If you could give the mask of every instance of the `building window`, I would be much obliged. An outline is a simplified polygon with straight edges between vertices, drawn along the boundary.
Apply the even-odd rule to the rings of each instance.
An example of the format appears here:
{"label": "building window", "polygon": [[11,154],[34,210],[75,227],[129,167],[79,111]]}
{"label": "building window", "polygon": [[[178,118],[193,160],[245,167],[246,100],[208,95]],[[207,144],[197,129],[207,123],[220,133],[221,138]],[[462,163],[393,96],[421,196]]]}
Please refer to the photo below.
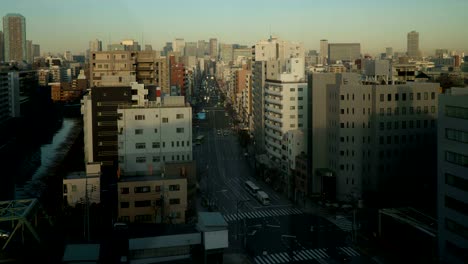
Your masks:
{"label": "building window", "polygon": [[295,88],[290,88],[290,92],[294,92],[295,90]]}
{"label": "building window", "polygon": [[431,92],[431,99],[434,100],[435,98],[435,92]]}
{"label": "building window", "polygon": [[417,114],[421,114],[421,107],[419,106],[417,106]]}
{"label": "building window", "polygon": [[76,185],[72,185],[72,192],[76,192],[77,190],[77,186]]}
{"label": "building window", "polygon": [[451,197],[446,195],[445,198],[445,206],[462,214],[466,216],[468,216],[468,204]]}
{"label": "building window", "polygon": [[447,151],[445,153],[445,160],[448,162],[459,165],[464,167],[468,167],[468,156],[467,156],[458,153]]}
{"label": "building window", "polygon": [[160,192],[161,190],[161,186],[157,185],[155,187],[155,192]]}
{"label": "building window", "polygon": [[146,222],[150,222],[154,219],[152,219],[152,215],[148,214],[150,215],[135,215],[134,222],[137,223]]}
{"label": "building window", "polygon": [[445,130],[445,135],[446,139],[447,139],[464,143],[468,143],[468,132],[447,128]]}
{"label": "building window", "polygon": [[424,100],[428,100],[428,93],[426,92],[424,92]]}
{"label": "building window", "polygon": [[380,122],[379,124],[380,130],[384,130],[385,128],[384,122]]}
{"label": "building window", "polygon": [[143,129],[135,129],[135,135],[139,135],[143,134]]}
{"label": "building window", "polygon": [[165,142],[162,142],[162,147],[165,148]]}
{"label": "building window", "polygon": [[449,173],[445,173],[445,182],[446,184],[463,191],[468,192],[468,180],[454,175]]}
{"label": "building window", "polygon": [[120,208],[129,208],[129,202],[120,202]]}
{"label": "building window", "polygon": [[431,113],[435,113],[435,106],[431,106]]}
{"label": "building window", "polygon": [[134,193],[149,193],[151,191],[150,186],[141,186],[139,187],[135,187],[134,189]]}
{"label": "building window", "polygon": [[129,194],[129,188],[127,187],[122,187],[121,190],[121,192],[119,193],[124,194]]}
{"label": "building window", "polygon": [[468,108],[452,106],[448,106],[448,104],[445,108],[445,115],[449,117],[451,117],[463,119],[468,119]]}
{"label": "building window", "polygon": [[380,94],[380,102],[384,102],[384,94]]}
{"label": "building window", "polygon": [[290,115],[291,120],[292,119],[295,119],[295,115]]}
{"label": "building window", "polygon": [[154,133],[158,133],[158,129],[156,127],[154,130]]}
{"label": "building window", "polygon": [[180,204],[180,199],[179,198],[175,198],[173,199],[169,199],[169,204],[171,205],[175,205]]}
{"label": "building window", "polygon": [[168,123],[168,118],[167,117],[163,117],[162,120],[163,123]]}
{"label": "building window", "polygon": [[135,115],[135,120],[145,120],[145,115]]}
{"label": "building window", "polygon": [[295,101],[295,97],[290,97],[290,101]]}
{"label": "building window", "polygon": [[290,106],[290,110],[295,110],[295,106]]}
{"label": "building window", "polygon": [[447,252],[448,252],[459,259],[461,262],[462,263],[468,263],[468,249],[460,247],[454,244],[449,241],[445,241],[446,247]]}
{"label": "building window", "polygon": [[380,108],[380,115],[383,116],[384,116],[384,108]]}
{"label": "building window", "polygon": [[176,119],[183,119],[184,118],[184,114],[176,114]]}
{"label": "building window", "polygon": [[146,157],[136,157],[136,163],[145,163],[146,161]]}
{"label": "building window", "polygon": [[184,133],[184,128],[176,128],[176,133]]}
{"label": "building window", "polygon": [[445,218],[445,225],[447,229],[448,230],[455,234],[467,239],[468,239],[468,228],[448,218]]}
{"label": "building window", "polygon": [[387,122],[387,130],[391,130],[392,128],[392,122]]}
{"label": "building window", "polygon": [[295,128],[295,124],[290,124],[291,129],[292,128]]}
{"label": "building window", "polygon": [[392,97],[391,94],[387,94],[387,101],[392,101]]}
{"label": "building window", "polygon": [[406,107],[402,107],[401,109],[402,115],[406,115]]}
{"label": "building window", "polygon": [[141,201],[135,201],[134,204],[135,207],[150,207],[151,205],[151,201],[149,200],[145,200]]}
{"label": "building window", "polygon": [[340,95],[340,99],[342,100],[346,99],[344,97],[344,95]]}
{"label": "building window", "polygon": [[160,156],[153,156],[153,160],[152,158],[153,162],[160,162]]}
{"label": "building window", "polygon": [[138,149],[145,149],[146,148],[146,144],[144,143],[135,143],[135,148]]}
{"label": "building window", "polygon": [[392,112],[392,108],[388,107],[390,108],[387,108],[387,116],[391,116]]}
{"label": "building window", "polygon": [[409,99],[410,101],[414,100],[414,94],[413,93],[409,93]]}
{"label": "building window", "polygon": [[298,97],[298,101],[302,101],[303,99],[303,97]]}
{"label": "building window", "polygon": [[410,116],[412,114],[414,114],[414,107],[409,107],[409,112]]}
{"label": "building window", "polygon": [[169,191],[179,191],[180,189],[180,185],[178,184],[174,185],[169,185]]}
{"label": "building window", "polygon": [[398,101],[399,99],[399,94],[398,93],[394,95],[395,97],[395,101]]}
{"label": "building window", "polygon": [[302,92],[303,90],[303,88],[301,86],[299,89],[298,87],[298,92]]}
{"label": "building window", "polygon": [[297,107],[299,108],[297,109],[302,110],[303,108],[303,106],[301,105]]}
{"label": "building window", "polygon": [[417,93],[417,100],[421,100],[421,93]]}
{"label": "building window", "polygon": [[152,144],[152,148],[160,148],[160,142],[153,142]]}
{"label": "building window", "polygon": [[174,141],[171,142],[171,147],[174,147]]}
{"label": "building window", "polygon": [[394,110],[394,115],[399,115],[399,109],[397,106]]}

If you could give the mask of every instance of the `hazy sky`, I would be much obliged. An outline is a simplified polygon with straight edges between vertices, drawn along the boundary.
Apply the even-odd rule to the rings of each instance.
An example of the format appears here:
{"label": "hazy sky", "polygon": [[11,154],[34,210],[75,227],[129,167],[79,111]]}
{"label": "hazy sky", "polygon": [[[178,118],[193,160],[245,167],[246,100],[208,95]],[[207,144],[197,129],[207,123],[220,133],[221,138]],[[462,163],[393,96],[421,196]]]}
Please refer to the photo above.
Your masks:
{"label": "hazy sky", "polygon": [[75,53],[87,50],[90,39],[99,38],[105,47],[110,41],[114,43],[126,38],[153,45],[153,49],[160,50],[168,42],[179,36],[188,41],[207,40],[211,37],[216,37],[220,43],[235,43],[252,45],[258,40],[267,38],[270,32],[286,40],[303,42],[306,49],[319,49],[319,39],[327,39],[331,42],[361,42],[362,52],[385,52],[385,47],[393,47],[395,51],[406,51],[406,33],[416,29],[420,34],[420,48],[424,51],[433,54],[435,48],[446,48],[450,50],[468,50],[467,20],[468,0],[394,0],[390,1],[370,0],[330,0],[324,1],[302,0],[237,0],[233,1],[193,0],[166,0],[162,1],[124,0],[0,0],[0,16],[10,13],[19,13],[26,17],[27,38],[41,45],[41,52],[63,52],[68,49]]}

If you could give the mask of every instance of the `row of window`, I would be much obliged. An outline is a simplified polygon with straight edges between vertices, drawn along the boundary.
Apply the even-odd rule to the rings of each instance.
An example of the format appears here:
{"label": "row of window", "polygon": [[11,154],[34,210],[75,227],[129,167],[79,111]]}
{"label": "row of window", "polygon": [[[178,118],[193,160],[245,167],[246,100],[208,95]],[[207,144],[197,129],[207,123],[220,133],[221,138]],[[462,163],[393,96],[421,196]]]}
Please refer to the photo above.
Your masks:
{"label": "row of window", "polygon": [[[296,99],[296,97],[290,97],[290,101],[295,101]],[[303,99],[303,97],[299,96],[301,97],[297,97],[298,101],[302,101]]]}
{"label": "row of window", "polygon": [[[394,100],[395,101],[399,101],[401,97],[401,101],[406,101],[408,98],[410,102],[411,101],[414,100],[414,93],[403,93],[399,94],[399,93],[392,94],[388,93],[390,94],[381,94],[379,95],[380,99],[380,102],[384,102],[386,96],[386,101],[390,102],[390,101]],[[429,93],[427,92],[422,93],[418,92],[417,94],[416,92],[416,100],[422,100],[422,98],[425,100],[429,100]],[[436,95],[435,92],[431,92],[430,95],[431,100],[435,100]],[[345,100],[345,95],[341,94],[340,96],[341,100]],[[350,100],[350,94],[346,94],[346,99],[346,100]],[[351,96],[351,100],[355,101],[355,96],[353,93]],[[365,102],[366,98],[365,94],[362,94],[363,99],[361,99]],[[371,96],[369,93],[368,95],[368,100],[370,101],[371,100]]]}
{"label": "row of window", "polygon": [[410,128],[408,129],[419,128],[435,128],[435,120],[416,120],[416,123],[412,120],[408,121],[400,121],[402,122],[397,121],[391,122],[391,121],[384,123],[386,122],[380,122],[379,125],[379,129],[383,131],[384,130],[400,129],[400,122],[401,124],[401,129],[405,129]]}
{"label": "row of window", "polygon": [[468,204],[446,195],[445,198],[445,205],[446,207],[456,211],[466,216],[468,216]]}
{"label": "row of window", "polygon": [[463,119],[468,119],[468,108],[462,107],[450,106],[446,105],[448,106],[445,106],[445,115],[449,117],[451,117]]}
{"label": "row of window", "polygon": [[[135,135],[141,135],[145,132],[144,131],[143,129],[135,129]],[[184,133],[184,128],[176,128],[176,133]],[[156,127],[154,130],[154,133],[158,133],[158,129]]]}
{"label": "row of window", "polygon": [[[190,156],[188,153],[185,157],[185,155],[171,155],[171,161],[185,161],[185,160],[189,161],[190,160]],[[145,157],[136,157],[135,160],[136,163],[145,163],[147,162],[147,158]],[[152,162],[160,162],[161,160],[161,156],[153,156],[152,158]],[[124,158],[123,156],[119,156],[119,163],[124,163]],[[162,161],[166,161],[166,156],[163,155],[162,157]]]}
{"label": "row of window", "polygon": [[[137,186],[139,187],[134,187],[134,193],[147,193],[151,192],[151,186]],[[180,184],[176,184],[172,185],[169,185],[168,191],[179,191],[180,189]],[[123,194],[129,194],[130,192],[130,188],[128,187],[122,187],[120,193]],[[161,191],[161,187],[160,185],[156,185],[154,191],[155,192],[159,192]]]}
{"label": "row of window", "polygon": [[468,156],[462,154],[449,151],[446,151],[445,154],[445,160],[448,162],[459,165],[464,167],[468,167]]}
{"label": "row of window", "polygon": [[385,137],[380,135],[379,139],[379,143],[380,145],[389,144],[400,144],[412,143],[414,142],[421,143],[421,141],[428,142],[432,139],[431,138],[430,134],[422,134],[424,135],[418,134],[414,134],[416,135],[401,135],[387,136],[385,142]]}
{"label": "row of window", "polygon": [[[161,199],[157,199],[153,205],[151,201],[152,200],[135,201],[134,203],[134,207],[138,208],[145,207],[158,206],[162,206],[162,201]],[[176,205],[180,204],[180,199],[178,198],[172,198],[174,199],[169,199],[169,204],[172,205]],[[120,202],[120,208],[130,208],[130,202]]]}
{"label": "row of window", "polygon": [[458,235],[466,239],[468,239],[468,227],[465,226],[455,221],[448,218],[445,218],[445,223],[446,229],[457,235]]}
{"label": "row of window", "polygon": [[[175,141],[171,141],[171,147],[183,147],[187,146],[188,148],[190,145],[190,141]],[[138,149],[146,149],[146,143],[142,142],[144,143],[135,143],[135,148]],[[161,142],[152,142],[152,148],[160,148],[161,146]],[[162,142],[163,149],[164,147],[165,149],[165,143],[167,142]],[[184,143],[186,142],[186,144]]]}
{"label": "row of window", "polygon": [[449,173],[445,173],[445,182],[446,184],[463,191],[468,192],[468,180],[454,175]]}
{"label": "row of window", "polygon": [[[294,110],[297,108],[294,106],[290,106],[290,110]],[[303,106],[299,105],[298,108],[300,110],[304,109],[303,108]]]}
{"label": "row of window", "polygon": [[[415,108],[411,106],[412,107],[408,107],[409,114],[411,115],[416,113],[417,114],[423,114],[421,113],[428,114],[429,112],[429,106],[424,106],[422,109],[421,106],[417,106],[415,112]],[[400,113],[400,108],[397,107],[393,109],[393,108],[388,107],[386,112],[387,116],[395,115],[399,115]],[[406,115],[407,113],[407,108],[405,107],[401,107],[401,115]],[[384,108],[380,108],[380,116],[384,116],[385,114],[385,110]],[[435,113],[437,111],[436,110],[435,106],[431,106],[431,113]]]}
{"label": "row of window", "polygon": [[445,134],[446,139],[447,139],[463,143],[468,143],[468,132],[454,129],[446,128],[445,133],[446,131],[446,136]]}
{"label": "row of window", "polygon": [[[145,120],[145,115],[135,115],[135,120]],[[176,119],[182,119],[184,118],[184,114],[176,114]],[[164,123],[168,123],[169,119],[170,118],[164,117],[162,119],[163,124]],[[157,118],[160,116],[158,115],[154,116]]]}

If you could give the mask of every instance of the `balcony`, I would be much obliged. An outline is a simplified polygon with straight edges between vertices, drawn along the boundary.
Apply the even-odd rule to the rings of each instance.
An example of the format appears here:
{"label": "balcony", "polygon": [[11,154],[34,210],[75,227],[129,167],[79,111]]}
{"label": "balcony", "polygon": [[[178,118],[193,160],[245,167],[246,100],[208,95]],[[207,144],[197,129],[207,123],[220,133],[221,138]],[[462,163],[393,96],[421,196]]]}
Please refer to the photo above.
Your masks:
{"label": "balcony", "polygon": [[265,134],[268,136],[277,140],[282,140],[282,137],[280,135],[276,134],[275,133],[271,131],[265,130]]}
{"label": "balcony", "polygon": [[282,92],[281,89],[275,88],[277,89],[271,88],[265,88],[265,94],[269,94],[277,96],[282,96]]}
{"label": "balcony", "polygon": [[274,112],[275,113],[282,114],[282,106],[272,105],[265,105],[264,109],[268,111]]}
{"label": "balcony", "polygon": [[281,106],[282,106],[282,104],[281,99],[274,99],[270,97],[265,96],[265,99],[264,97],[265,102],[275,104]]}

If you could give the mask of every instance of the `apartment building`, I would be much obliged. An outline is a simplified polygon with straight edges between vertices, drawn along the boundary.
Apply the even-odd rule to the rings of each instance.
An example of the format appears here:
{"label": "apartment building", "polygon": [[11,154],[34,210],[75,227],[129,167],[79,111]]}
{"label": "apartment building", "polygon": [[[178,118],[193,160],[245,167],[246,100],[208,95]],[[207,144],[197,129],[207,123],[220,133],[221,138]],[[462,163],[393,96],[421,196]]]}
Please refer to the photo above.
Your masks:
{"label": "apartment building", "polygon": [[0,124],[6,123],[9,119],[20,116],[20,77],[18,72],[0,71]]}
{"label": "apartment building", "polygon": [[186,104],[183,96],[166,96],[161,100],[153,101],[142,104],[134,105],[128,104],[124,105],[120,105],[117,111],[118,115],[118,141],[119,163],[121,174],[127,177],[142,175],[151,175],[157,172],[161,172],[165,163],[187,161],[193,160],[192,149],[192,110],[190,105]]}
{"label": "apartment building", "polygon": [[468,263],[468,257],[468,213],[468,90],[465,88],[452,88],[439,96],[438,143],[438,179],[437,183],[438,189],[438,244],[440,260],[443,263]]}
{"label": "apartment building", "polygon": [[122,177],[118,184],[118,215],[119,221],[125,222],[144,223],[173,223],[171,224],[185,223],[185,212],[187,208],[187,179],[176,176],[165,176],[156,177],[144,176],[126,178]]}

